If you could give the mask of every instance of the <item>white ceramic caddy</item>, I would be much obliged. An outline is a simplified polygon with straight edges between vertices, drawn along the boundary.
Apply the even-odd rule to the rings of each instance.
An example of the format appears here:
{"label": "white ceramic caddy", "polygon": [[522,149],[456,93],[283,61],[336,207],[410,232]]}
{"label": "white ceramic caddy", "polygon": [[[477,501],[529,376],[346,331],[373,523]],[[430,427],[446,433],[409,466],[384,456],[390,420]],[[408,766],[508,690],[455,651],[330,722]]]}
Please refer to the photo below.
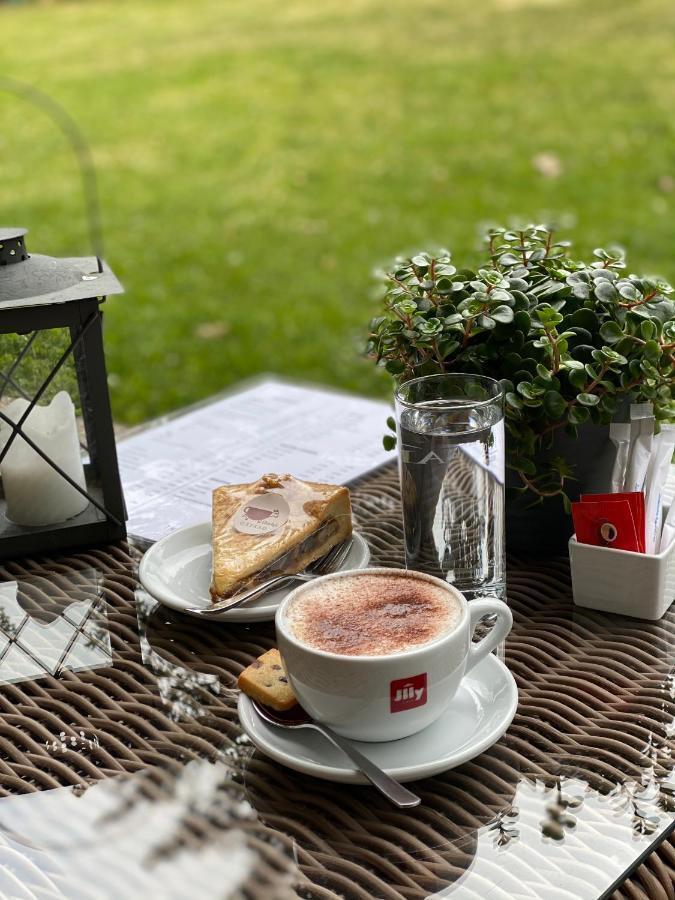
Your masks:
{"label": "white ceramic caddy", "polygon": [[569,549],[574,603],[578,606],[649,620],[657,620],[663,616],[675,599],[675,541],[664,552],[657,554],[646,554],[595,546],[579,543],[574,535],[569,542]]}

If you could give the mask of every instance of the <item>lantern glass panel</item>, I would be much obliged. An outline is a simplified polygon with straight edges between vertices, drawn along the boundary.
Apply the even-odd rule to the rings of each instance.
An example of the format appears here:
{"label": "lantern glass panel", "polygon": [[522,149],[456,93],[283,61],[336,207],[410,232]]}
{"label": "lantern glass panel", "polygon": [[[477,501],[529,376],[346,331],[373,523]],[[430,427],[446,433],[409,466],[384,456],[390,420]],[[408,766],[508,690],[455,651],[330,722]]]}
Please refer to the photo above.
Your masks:
{"label": "lantern glass panel", "polygon": [[[27,437],[17,434],[0,464],[1,485],[0,534],[13,532],[17,528],[51,529],[106,520],[105,513],[90,502],[86,494],[100,499],[96,475],[89,457],[72,333],[69,326],[36,330],[23,334],[9,333],[0,336],[0,411],[16,422],[31,401],[38,396],[38,409],[30,412],[23,427]],[[11,432],[9,423],[0,421],[0,452],[4,447]],[[58,472],[38,451],[35,444],[62,470]],[[65,479],[60,472],[65,472],[71,481]]]}
{"label": "lantern glass panel", "polygon": [[[0,336],[0,408],[4,407],[13,400],[19,398],[29,399],[35,396],[49,376],[55,364],[70,346],[71,338],[69,327],[37,330],[26,334],[5,334]],[[77,415],[81,417],[81,405],[74,358],[71,352],[38,401],[41,405],[48,404],[59,391],[66,391],[74,403]]]}

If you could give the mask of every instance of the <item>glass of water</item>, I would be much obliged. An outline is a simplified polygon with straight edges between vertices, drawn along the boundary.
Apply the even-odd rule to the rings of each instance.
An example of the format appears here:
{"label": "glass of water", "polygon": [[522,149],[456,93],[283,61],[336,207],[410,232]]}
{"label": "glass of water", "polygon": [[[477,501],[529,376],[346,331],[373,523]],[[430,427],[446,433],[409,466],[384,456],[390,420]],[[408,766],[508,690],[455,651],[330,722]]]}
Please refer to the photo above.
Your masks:
{"label": "glass of water", "polygon": [[504,501],[504,394],[499,382],[481,375],[440,374],[413,379],[400,385],[395,396],[401,486],[407,567],[437,576],[456,586],[469,600],[479,597],[505,598]]}

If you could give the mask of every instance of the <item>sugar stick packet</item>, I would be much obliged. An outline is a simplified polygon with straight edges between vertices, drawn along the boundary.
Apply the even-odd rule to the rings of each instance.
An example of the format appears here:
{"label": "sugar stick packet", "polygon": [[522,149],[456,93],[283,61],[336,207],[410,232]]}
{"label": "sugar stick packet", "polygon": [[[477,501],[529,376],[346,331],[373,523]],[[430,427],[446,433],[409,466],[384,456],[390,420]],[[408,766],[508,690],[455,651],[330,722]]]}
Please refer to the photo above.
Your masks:
{"label": "sugar stick packet", "polygon": [[610,491],[614,494],[622,491],[625,478],[629,455],[631,439],[631,422],[612,422],[610,425],[610,439],[616,448],[616,454],[612,471]]}
{"label": "sugar stick packet", "polygon": [[662,553],[670,546],[675,539],[675,500],[671,505],[664,523],[659,548],[659,552]]}
{"label": "sugar stick packet", "polygon": [[659,434],[654,436],[651,457],[647,471],[645,483],[646,515],[646,553],[657,553],[660,542],[663,496],[663,490],[668,477],[672,457],[675,450],[675,425],[662,425]]}
{"label": "sugar stick packet", "polygon": [[655,421],[652,403],[641,403],[639,404],[631,404],[631,445],[628,464],[623,486],[623,490],[628,492],[643,491],[653,442]]}

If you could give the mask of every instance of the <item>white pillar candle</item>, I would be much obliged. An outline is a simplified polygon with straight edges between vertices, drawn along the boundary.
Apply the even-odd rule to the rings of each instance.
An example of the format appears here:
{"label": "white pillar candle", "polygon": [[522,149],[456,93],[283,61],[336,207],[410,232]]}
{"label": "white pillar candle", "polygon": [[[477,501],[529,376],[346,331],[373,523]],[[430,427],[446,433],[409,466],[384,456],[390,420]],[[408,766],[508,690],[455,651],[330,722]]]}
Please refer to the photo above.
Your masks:
{"label": "white pillar candle", "polygon": [[[70,484],[18,434],[1,463],[0,472],[7,509],[7,517],[16,524],[29,526],[48,525],[64,521],[83,511],[90,502]],[[55,396],[49,405],[34,407],[22,427],[27,436],[76,483],[84,488],[86,484],[79,442],[74,405],[69,395],[63,390]],[[3,410],[12,421],[18,422],[30,404],[24,399],[16,399]],[[4,448],[13,430],[5,421],[0,426],[0,448]]]}

